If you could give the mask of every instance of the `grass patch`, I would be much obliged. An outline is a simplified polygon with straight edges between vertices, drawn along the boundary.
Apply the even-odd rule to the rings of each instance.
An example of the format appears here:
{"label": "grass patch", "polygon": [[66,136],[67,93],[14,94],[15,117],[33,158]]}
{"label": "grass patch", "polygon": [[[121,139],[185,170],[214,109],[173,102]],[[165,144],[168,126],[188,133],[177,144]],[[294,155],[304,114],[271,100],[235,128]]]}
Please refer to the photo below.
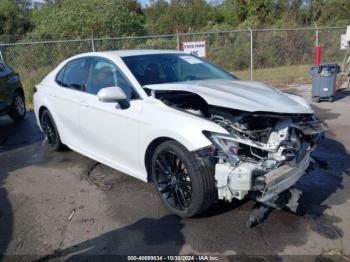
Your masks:
{"label": "grass patch", "polygon": [[[258,81],[269,83],[275,85],[279,87],[284,87],[291,84],[302,84],[311,82],[311,77],[308,72],[310,65],[292,65],[288,66],[285,66],[272,68],[256,69],[253,70],[253,80]],[[244,71],[235,71],[233,74],[240,78],[244,80],[250,80],[250,73],[249,69]]]}
{"label": "grass patch", "polygon": [[20,67],[16,69],[20,76],[21,82],[23,86],[26,99],[26,106],[28,110],[34,109],[33,108],[33,103],[32,105],[33,97],[33,90],[36,84],[38,84],[52,69],[51,67],[47,67],[39,68],[34,70],[23,67]]}

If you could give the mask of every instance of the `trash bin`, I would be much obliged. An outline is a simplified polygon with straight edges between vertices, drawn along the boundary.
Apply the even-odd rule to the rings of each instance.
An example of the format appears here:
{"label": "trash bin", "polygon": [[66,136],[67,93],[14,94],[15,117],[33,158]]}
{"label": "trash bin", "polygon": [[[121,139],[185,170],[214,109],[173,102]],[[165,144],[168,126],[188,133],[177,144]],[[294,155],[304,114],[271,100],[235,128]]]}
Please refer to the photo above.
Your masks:
{"label": "trash bin", "polygon": [[319,103],[321,99],[322,100],[327,100],[333,103],[334,99],[334,95],[336,90],[336,79],[337,75],[340,71],[339,65],[335,64],[322,64],[318,66],[312,66],[309,70],[309,72],[312,76],[312,101]]}

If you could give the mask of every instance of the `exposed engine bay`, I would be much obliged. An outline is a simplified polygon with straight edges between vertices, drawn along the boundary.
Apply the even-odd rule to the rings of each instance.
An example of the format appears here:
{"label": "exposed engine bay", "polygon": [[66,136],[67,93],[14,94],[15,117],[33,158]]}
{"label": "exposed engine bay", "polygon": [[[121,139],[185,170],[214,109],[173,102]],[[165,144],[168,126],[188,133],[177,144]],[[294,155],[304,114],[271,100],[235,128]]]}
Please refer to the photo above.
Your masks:
{"label": "exposed engine bay", "polygon": [[[204,131],[204,135],[212,142],[213,146],[199,150],[195,152],[198,156],[211,159],[215,165],[215,178],[218,191],[218,198],[228,201],[235,199],[242,199],[249,194],[254,197],[257,201],[273,205],[274,199],[280,194],[293,186],[305,172],[309,165],[311,160],[310,154],[323,137],[328,128],[313,114],[283,114],[267,112],[249,112],[233,109],[210,105],[199,95],[185,91],[163,91],[153,90],[152,95],[169,106],[204,118],[214,122],[226,129],[231,135],[220,134]],[[297,200],[293,200],[289,209],[295,208]]]}

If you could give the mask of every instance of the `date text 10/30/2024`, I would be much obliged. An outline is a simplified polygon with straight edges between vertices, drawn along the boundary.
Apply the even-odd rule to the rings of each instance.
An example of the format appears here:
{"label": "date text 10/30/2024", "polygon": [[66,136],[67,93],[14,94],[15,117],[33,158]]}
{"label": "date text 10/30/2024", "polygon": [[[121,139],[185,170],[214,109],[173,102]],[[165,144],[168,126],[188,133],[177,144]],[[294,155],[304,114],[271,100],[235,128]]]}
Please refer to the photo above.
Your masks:
{"label": "date text 10/30/2024", "polygon": [[129,256],[126,258],[130,261],[155,261],[217,261],[219,260],[217,256],[205,255],[194,256],[190,255],[191,256]]}

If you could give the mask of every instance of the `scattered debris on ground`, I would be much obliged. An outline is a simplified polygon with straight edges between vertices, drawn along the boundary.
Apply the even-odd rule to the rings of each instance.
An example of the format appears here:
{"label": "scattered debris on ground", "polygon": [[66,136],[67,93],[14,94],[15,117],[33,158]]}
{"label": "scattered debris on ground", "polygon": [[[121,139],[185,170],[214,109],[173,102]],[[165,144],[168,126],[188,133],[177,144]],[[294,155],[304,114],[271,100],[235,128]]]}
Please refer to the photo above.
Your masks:
{"label": "scattered debris on ground", "polygon": [[107,183],[110,181],[104,181],[105,179],[105,175],[97,172],[94,172],[95,170],[100,164],[99,162],[94,162],[93,166],[92,164],[91,166],[86,173],[85,179],[86,178],[92,182],[100,188],[106,190],[111,190],[113,187],[113,183]]}
{"label": "scattered debris on ground", "polygon": [[76,209],[74,208],[69,216],[67,220],[69,223],[71,221],[76,211]]}

